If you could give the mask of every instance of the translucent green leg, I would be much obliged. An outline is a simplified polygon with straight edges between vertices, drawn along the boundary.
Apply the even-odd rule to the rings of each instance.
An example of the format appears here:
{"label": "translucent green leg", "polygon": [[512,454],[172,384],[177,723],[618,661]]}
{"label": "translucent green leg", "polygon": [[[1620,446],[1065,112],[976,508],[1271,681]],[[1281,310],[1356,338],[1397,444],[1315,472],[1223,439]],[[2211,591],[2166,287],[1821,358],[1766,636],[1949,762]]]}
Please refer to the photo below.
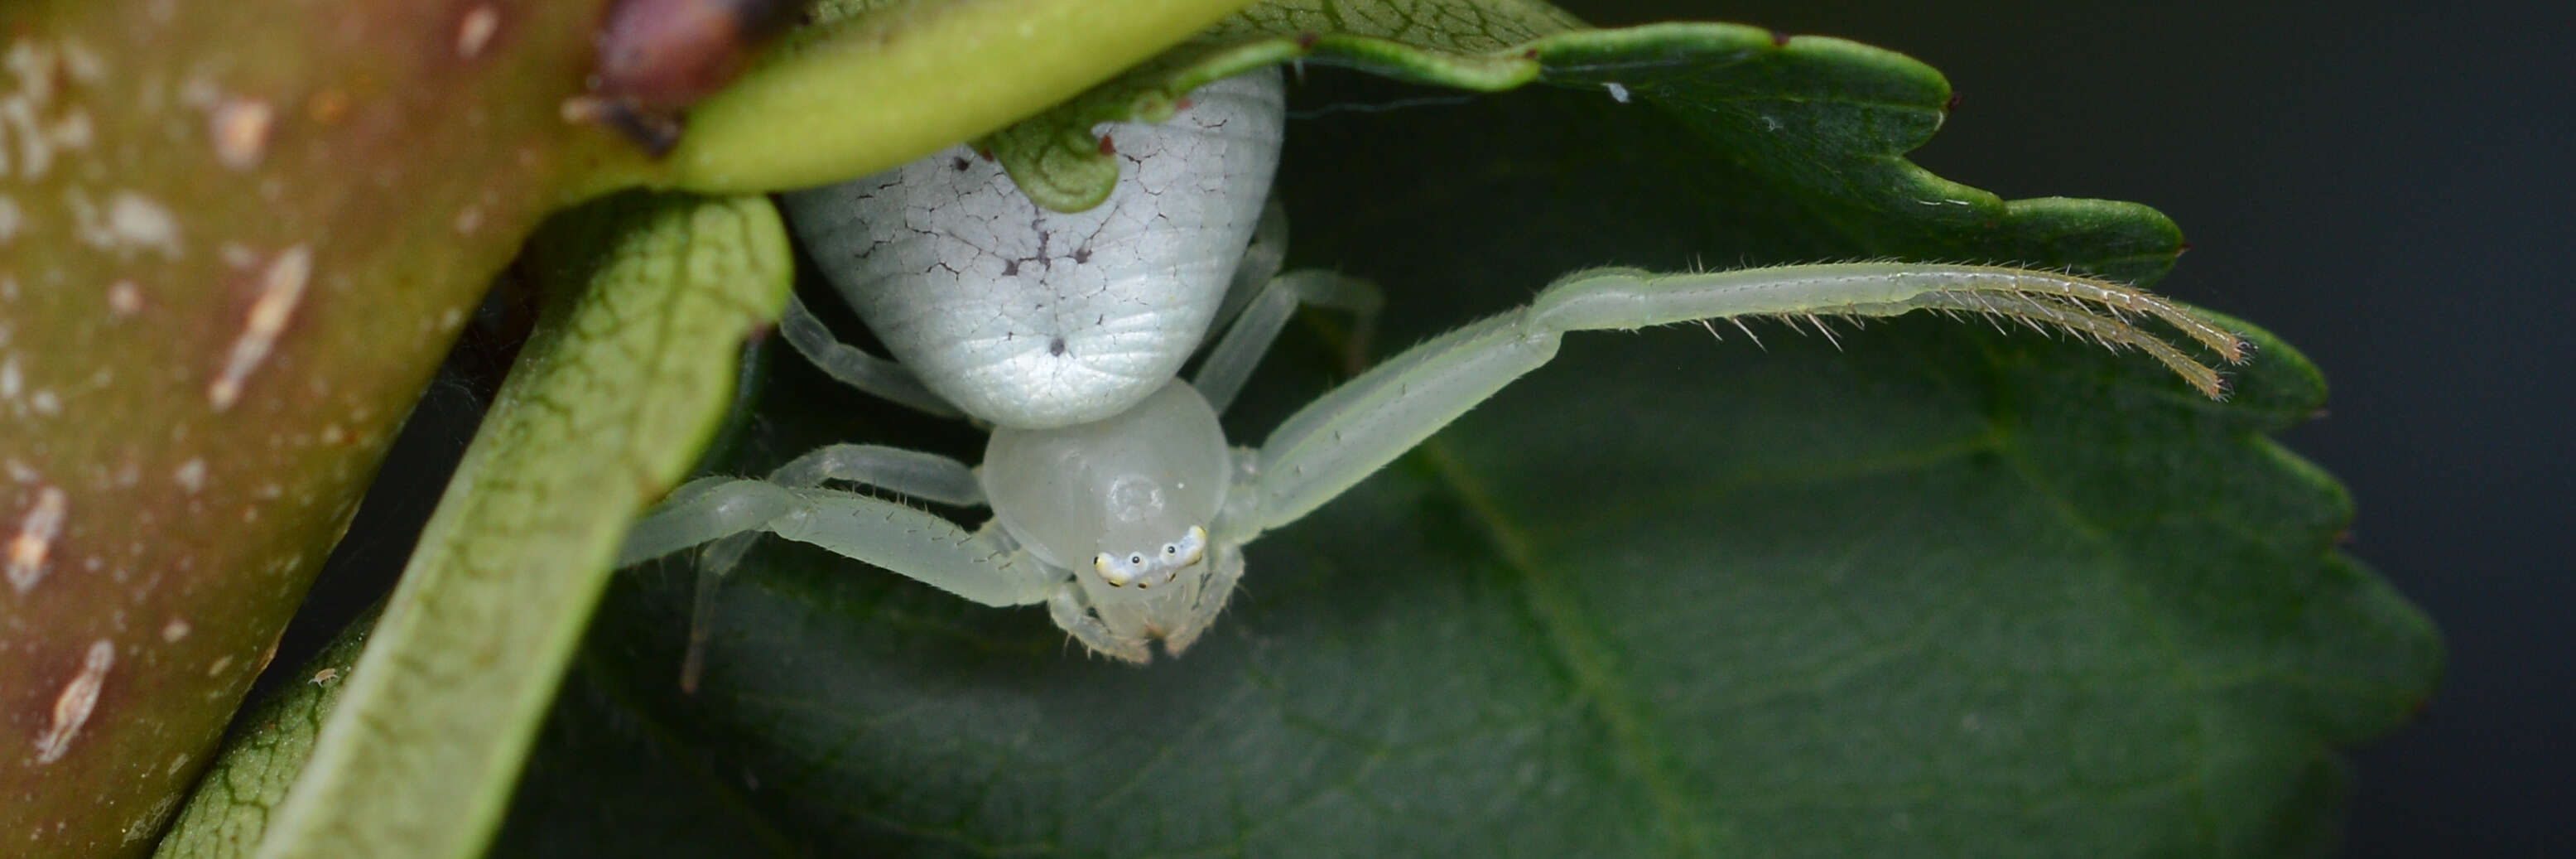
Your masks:
{"label": "translucent green leg", "polygon": [[1311,269],[1284,274],[1266,284],[1206,355],[1191,383],[1219,413],[1224,411],[1299,306],[1312,305],[1348,311],[1357,318],[1350,344],[1353,365],[1374,331],[1375,320],[1384,300],[1375,284],[1327,270]]}
{"label": "translucent green leg", "polygon": [[1662,275],[1626,268],[1571,273],[1542,292],[1531,305],[1451,331],[1402,353],[1317,400],[1282,424],[1258,451],[1256,524],[1231,526],[1237,541],[1295,520],[1355,484],[1518,377],[1552,359],[1565,332],[1761,316],[1806,319],[1820,327],[1823,317],[1892,316],[1920,309],[1971,313],[2074,332],[2116,348],[2137,348],[2165,364],[2210,397],[2224,394],[2223,378],[2215,371],[2131,323],[2137,315],[2157,318],[2231,362],[2241,360],[2246,346],[2235,334],[2188,310],[2126,285],[2061,273],[1984,266],[1854,263]]}
{"label": "translucent green leg", "polygon": [[782,335],[797,352],[839,382],[881,398],[939,417],[959,417],[962,413],[924,385],[910,371],[895,361],[875,356],[841,341],[791,293],[779,322]]}
{"label": "translucent green leg", "polygon": [[1283,206],[1274,198],[1266,202],[1251,239],[1238,263],[1218,312],[1213,318],[1219,326],[1237,317],[1249,303],[1283,268],[1288,245],[1288,224]]}
{"label": "translucent green leg", "polygon": [[[708,548],[701,554],[687,655],[682,667],[681,686],[692,692],[702,671],[716,589],[763,531],[802,540],[786,530],[817,515],[815,497],[799,494],[806,491],[829,492],[830,506],[879,505],[893,531],[869,530],[845,523],[824,523],[813,542],[844,555],[860,558],[979,601],[978,595],[1024,603],[1011,580],[996,586],[975,581],[975,573],[958,573],[957,558],[939,550],[912,552],[904,540],[960,543],[997,538],[999,531],[960,540],[964,532],[947,521],[903,505],[858,494],[817,489],[828,481],[869,484],[911,498],[954,506],[982,506],[983,495],[969,468],[954,460],[926,453],[874,445],[836,444],[818,448],[775,470],[767,481],[707,477],[684,486],[633,528],[619,560],[621,566],[706,542]],[[842,534],[864,533],[894,541],[881,546],[846,546]],[[1008,555],[1013,547],[996,544],[977,548],[984,557]],[[870,551],[888,555],[884,560],[868,555]]]}

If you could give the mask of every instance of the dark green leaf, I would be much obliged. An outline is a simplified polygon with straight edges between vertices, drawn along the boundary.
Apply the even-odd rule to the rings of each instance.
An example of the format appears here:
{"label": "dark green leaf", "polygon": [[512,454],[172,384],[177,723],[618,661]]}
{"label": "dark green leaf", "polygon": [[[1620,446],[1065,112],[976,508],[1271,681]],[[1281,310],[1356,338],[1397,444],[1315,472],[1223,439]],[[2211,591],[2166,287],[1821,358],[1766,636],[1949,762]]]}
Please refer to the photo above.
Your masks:
{"label": "dark green leaf", "polygon": [[[2267,334],[2228,403],[2201,400],[2149,361],[2083,343],[1928,316],[1819,336],[1757,326],[1763,349],[1729,327],[1572,336],[1561,357],[1335,503],[1251,546],[1245,587],[1218,626],[1186,656],[1139,669],[1088,658],[1035,610],[980,609],[887,573],[772,540],[722,592],[705,688],[691,698],[674,689],[691,579],[679,563],[647,569],[613,592],[591,641],[586,683],[622,692],[568,699],[555,724],[623,726],[620,743],[557,744],[530,781],[503,847],[527,851],[618,828],[642,809],[697,808],[784,851],[1179,853],[2254,855],[2322,851],[2336,829],[2344,778],[2335,749],[2391,729],[2428,694],[2440,653],[2428,622],[2334,545],[2351,507],[2338,485],[2265,437],[2307,417],[2325,397],[2316,369]],[[1555,37],[1542,78],[1581,88],[1424,103],[1440,95],[1312,69],[1280,185],[1295,224],[1296,260],[1374,277],[1391,300],[1377,355],[1519,301],[1563,271],[1607,262],[1663,268],[1874,256],[2030,262],[2142,279],[2162,272],[2179,244],[2170,223],[2144,207],[2093,201],[2004,201],[1927,175],[1898,157],[1936,127],[1947,86],[1912,60],[1843,43],[1702,28]],[[731,471],[757,472],[824,441],[873,440],[977,456],[973,431],[904,416],[784,360]],[[1329,319],[1283,342],[1227,423],[1247,443],[1337,378]],[[1616,80],[1637,98],[1617,104],[1599,84]]]}

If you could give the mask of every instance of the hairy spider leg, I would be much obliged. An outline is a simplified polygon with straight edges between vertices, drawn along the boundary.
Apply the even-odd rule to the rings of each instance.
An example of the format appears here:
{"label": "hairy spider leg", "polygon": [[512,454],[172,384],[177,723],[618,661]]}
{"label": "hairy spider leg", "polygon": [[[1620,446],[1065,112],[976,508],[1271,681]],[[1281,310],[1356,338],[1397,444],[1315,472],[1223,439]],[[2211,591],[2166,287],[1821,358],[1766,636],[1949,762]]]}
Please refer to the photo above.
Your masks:
{"label": "hairy spider leg", "polygon": [[821,486],[830,481],[861,483],[924,501],[968,507],[985,505],[984,493],[967,466],[943,456],[877,445],[835,444],[816,449],[776,469],[767,480],[709,477],[687,483],[633,527],[616,563],[621,567],[702,543],[687,655],[682,667],[682,688],[693,692],[702,668],[716,588],[761,533],[772,533],[880,566],[985,605],[1020,605],[1046,600],[1051,577],[999,528],[991,525],[971,534],[940,517],[900,503]]}
{"label": "hairy spider leg", "polygon": [[1848,263],[1660,275],[1632,269],[1596,269],[1566,275],[1541,292],[1531,304],[1448,332],[1406,351],[1321,397],[1283,422],[1257,451],[1256,478],[1235,491],[1251,493],[1252,509],[1218,538],[1237,545],[1299,518],[1331,500],[1516,379],[1552,359],[1566,331],[1616,329],[1745,316],[1892,316],[1920,309],[1962,311],[2062,328],[2147,352],[2213,398],[2225,392],[2219,374],[2129,323],[2130,314],[2153,315],[2232,362],[2241,360],[2246,346],[2235,334],[2186,309],[2132,287],[2064,273],[1996,267],[1899,263]]}

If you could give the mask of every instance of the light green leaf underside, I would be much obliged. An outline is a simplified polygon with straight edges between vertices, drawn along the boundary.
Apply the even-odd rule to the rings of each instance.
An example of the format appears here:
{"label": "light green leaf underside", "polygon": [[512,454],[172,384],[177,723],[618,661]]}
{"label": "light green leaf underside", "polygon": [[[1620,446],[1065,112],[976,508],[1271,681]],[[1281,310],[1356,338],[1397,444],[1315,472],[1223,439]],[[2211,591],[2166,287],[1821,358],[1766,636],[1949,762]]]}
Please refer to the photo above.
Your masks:
{"label": "light green leaf underside", "polygon": [[325,718],[337,706],[348,675],[354,669],[381,608],[366,611],[297,673],[304,678],[263,699],[237,725],[219,757],[203,776],[182,811],[158,843],[154,855],[160,859],[233,859],[248,856],[310,755]]}
{"label": "light green leaf underside", "polygon": [[792,35],[759,66],[688,110],[686,129],[676,149],[643,176],[603,176],[600,183],[613,186],[637,182],[709,193],[768,192],[841,181],[894,166],[1033,114],[1168,48],[1242,6],[1246,0],[1122,0],[1112,9],[1092,0],[987,0],[899,3],[846,0],[819,7],[815,24]]}
{"label": "light green leaf underside", "polygon": [[[337,707],[318,725],[310,718],[258,725],[236,740],[222,771],[255,770],[265,777],[254,792],[211,781],[188,816],[220,822],[166,848],[195,856],[246,855],[258,838],[260,856],[463,856],[479,851],[517,779],[520,762],[608,578],[608,563],[632,516],[682,477],[731,405],[740,346],[746,334],[775,320],[792,271],[780,224],[767,199],[628,194],[561,215],[534,239],[528,268],[551,299],[431,520],[360,662],[346,672]],[[276,779],[302,764],[309,748],[311,764],[280,806]]]}

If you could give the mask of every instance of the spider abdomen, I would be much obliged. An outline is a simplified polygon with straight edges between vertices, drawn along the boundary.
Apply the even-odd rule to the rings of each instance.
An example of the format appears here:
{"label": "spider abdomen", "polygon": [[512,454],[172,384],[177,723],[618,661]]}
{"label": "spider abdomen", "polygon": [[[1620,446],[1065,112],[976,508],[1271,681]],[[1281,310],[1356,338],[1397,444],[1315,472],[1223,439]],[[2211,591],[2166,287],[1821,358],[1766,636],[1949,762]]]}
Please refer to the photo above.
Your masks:
{"label": "spider abdomen", "polygon": [[789,218],[833,284],[895,356],[931,389],[967,413],[1001,426],[1040,428],[1073,425],[1112,416],[1151,395],[1201,343],[1254,229],[1277,162],[1283,117],[1283,84],[1273,71],[1227,79],[1202,87],[1172,120],[1157,125],[1111,124],[1105,130],[1123,164],[1118,187],[1101,205],[1076,214],[1048,210],[1027,199],[998,165],[964,146],[874,177],[784,196]]}

